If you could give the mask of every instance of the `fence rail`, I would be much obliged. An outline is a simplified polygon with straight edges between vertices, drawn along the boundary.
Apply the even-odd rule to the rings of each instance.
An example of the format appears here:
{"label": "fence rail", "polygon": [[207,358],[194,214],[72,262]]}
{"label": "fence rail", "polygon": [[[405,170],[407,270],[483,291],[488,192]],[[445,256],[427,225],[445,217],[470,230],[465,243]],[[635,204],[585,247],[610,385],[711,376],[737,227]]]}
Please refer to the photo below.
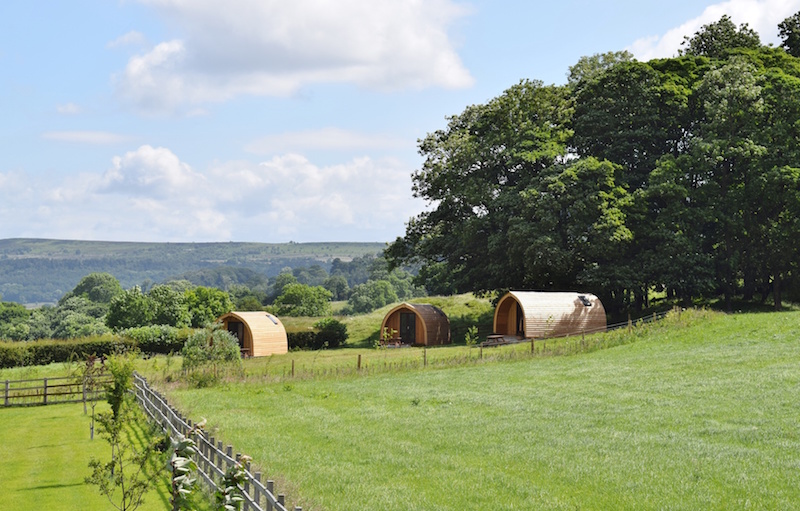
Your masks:
{"label": "fence rail", "polygon": [[70,377],[55,377],[51,378],[20,380],[10,380],[0,381],[3,389],[3,407],[9,407],[32,406],[93,401],[103,398],[104,384],[110,382],[108,378],[98,379],[91,383],[80,378]]}
{"label": "fence rail", "polygon": [[[162,395],[150,387],[145,379],[138,374],[134,374],[134,391],[137,400],[150,419],[156,423],[174,440],[188,436],[192,428],[192,421],[183,417]],[[241,454],[235,454],[232,445],[223,448],[223,442],[217,440],[201,430],[195,430],[192,439],[196,442],[197,450],[195,461],[200,479],[213,491],[219,489],[215,480],[219,480],[229,468],[239,461]],[[245,468],[245,483],[240,489],[244,500],[243,509],[249,511],[287,511],[284,494],[275,495],[274,481],[268,480],[263,484],[261,472],[251,473],[249,461]],[[293,511],[302,511],[302,507],[296,506]]]}

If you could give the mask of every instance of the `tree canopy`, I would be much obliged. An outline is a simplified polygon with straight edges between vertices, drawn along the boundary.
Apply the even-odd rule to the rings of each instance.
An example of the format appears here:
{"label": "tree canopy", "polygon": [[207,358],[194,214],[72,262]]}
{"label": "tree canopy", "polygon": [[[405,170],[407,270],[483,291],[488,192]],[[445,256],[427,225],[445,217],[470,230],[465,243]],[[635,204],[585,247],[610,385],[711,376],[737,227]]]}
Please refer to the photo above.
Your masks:
{"label": "tree canopy", "polygon": [[799,14],[782,23],[785,48],[762,47],[757,34],[745,24],[737,28],[726,15],[687,39],[680,56],[640,63],[622,51],[583,58],[571,70],[567,86],[547,86],[537,81],[522,81],[483,105],[471,105],[418,143],[424,164],[412,175],[414,196],[427,200],[430,208],[408,221],[405,235],[390,245],[386,252],[391,264],[419,264],[418,282],[430,292],[499,292],[505,289],[589,290],[601,297],[613,314],[644,306],[652,288],[688,302],[694,298],[722,296],[730,303],[734,296],[764,300],[771,292],[778,308],[785,292],[799,294],[800,248],[791,242],[797,234],[800,112],[800,60],[790,52]]}

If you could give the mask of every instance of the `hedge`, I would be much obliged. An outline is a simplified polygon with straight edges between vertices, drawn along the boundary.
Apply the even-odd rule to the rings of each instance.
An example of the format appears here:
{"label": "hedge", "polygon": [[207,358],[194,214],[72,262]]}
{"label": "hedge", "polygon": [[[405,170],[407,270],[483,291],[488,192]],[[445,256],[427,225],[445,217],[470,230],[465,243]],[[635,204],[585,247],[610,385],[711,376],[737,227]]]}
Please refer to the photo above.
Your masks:
{"label": "hedge", "polygon": [[187,328],[179,328],[163,325],[138,327],[122,330],[119,335],[135,344],[143,353],[154,354],[164,354],[177,353],[181,351],[188,337],[192,334],[194,330]]}
{"label": "hedge", "polygon": [[86,359],[89,355],[103,356],[112,354],[119,351],[130,349],[134,347],[131,341],[107,335],[102,337],[74,340],[48,340],[25,342],[0,342],[0,368],[6,368],[33,365],[42,365]]}

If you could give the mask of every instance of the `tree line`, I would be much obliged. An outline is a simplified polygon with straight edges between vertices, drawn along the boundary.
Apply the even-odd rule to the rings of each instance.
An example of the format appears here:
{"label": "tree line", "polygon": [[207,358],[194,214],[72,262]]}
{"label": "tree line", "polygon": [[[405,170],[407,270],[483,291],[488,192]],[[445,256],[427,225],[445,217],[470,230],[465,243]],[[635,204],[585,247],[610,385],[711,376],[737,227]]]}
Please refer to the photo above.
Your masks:
{"label": "tree line", "polygon": [[800,12],[780,23],[781,47],[764,46],[748,24],[735,26],[727,15],[686,38],[677,57],[638,62],[628,52],[612,52],[582,58],[570,68],[567,85],[557,86],[526,79],[485,104],[472,105],[418,142],[423,166],[413,174],[413,194],[428,201],[430,209],[409,220],[404,234],[385,251],[391,264],[418,264],[417,282],[434,294],[500,292],[505,289],[586,290],[599,295],[612,315],[646,307],[653,291],[687,304],[697,299],[722,298],[729,307],[734,299],[766,301],[770,295],[778,309],[786,297],[797,298],[800,291],[797,238],[800,231],[800,19]]}
{"label": "tree line", "polygon": [[158,284],[148,280],[139,285],[124,289],[116,278],[108,273],[92,273],[81,279],[74,289],[64,294],[54,306],[45,306],[30,310],[18,303],[0,301],[0,340],[66,339],[85,337],[149,326],[158,326],[199,328],[209,325],[222,315],[232,310],[247,311],[265,310],[279,316],[330,316],[332,312],[331,300],[348,301],[341,314],[365,313],[388,304],[424,294],[424,290],[412,284],[412,274],[400,268],[389,270],[383,256],[366,255],[347,261],[334,258],[330,273],[316,263],[308,267],[285,268],[272,281],[262,274],[248,268],[220,267],[192,271]]}

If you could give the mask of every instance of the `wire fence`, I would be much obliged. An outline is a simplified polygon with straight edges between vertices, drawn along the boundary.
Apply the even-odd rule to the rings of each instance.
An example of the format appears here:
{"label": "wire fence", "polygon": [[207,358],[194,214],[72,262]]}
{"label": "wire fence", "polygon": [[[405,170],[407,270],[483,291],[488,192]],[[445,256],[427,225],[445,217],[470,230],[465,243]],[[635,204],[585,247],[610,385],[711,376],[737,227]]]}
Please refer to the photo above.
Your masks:
{"label": "wire fence", "polygon": [[[191,435],[197,446],[196,463],[200,479],[212,492],[220,489],[216,481],[221,479],[228,469],[240,461],[241,454],[235,454],[231,444],[223,448],[223,443],[199,429],[193,429],[192,421],[186,418],[159,393],[150,387],[145,379],[137,373],[134,377],[134,391],[137,401],[151,420],[158,424],[171,439],[176,440]],[[285,494],[275,495],[275,484],[273,480],[262,481],[262,473],[252,472],[248,461],[245,467],[245,482],[239,489],[244,499],[242,509],[249,511],[287,511]],[[302,511],[301,507],[295,506],[293,511]]]}

